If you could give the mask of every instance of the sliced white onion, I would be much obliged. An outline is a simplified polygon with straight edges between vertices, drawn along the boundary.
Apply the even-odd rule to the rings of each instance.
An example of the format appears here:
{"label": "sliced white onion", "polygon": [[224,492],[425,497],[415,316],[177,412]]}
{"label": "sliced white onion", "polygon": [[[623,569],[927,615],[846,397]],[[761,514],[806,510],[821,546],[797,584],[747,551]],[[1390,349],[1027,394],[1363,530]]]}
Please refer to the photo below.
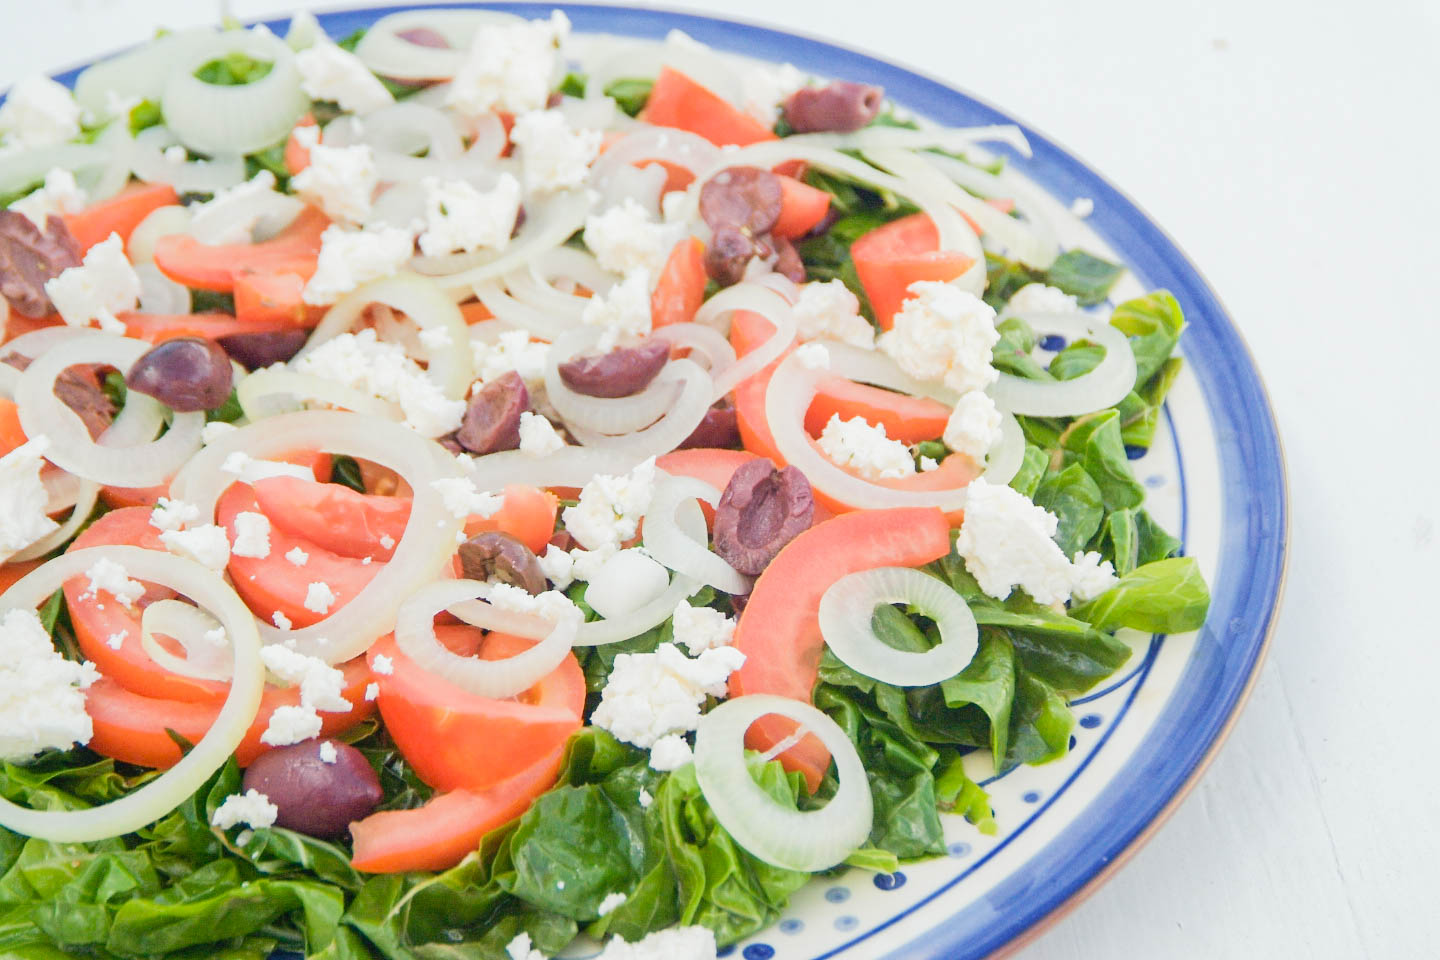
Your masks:
{"label": "sliced white onion", "polygon": [[931,491],[905,490],[882,486],[846,472],[827,458],[813,444],[804,427],[804,416],[814,398],[818,386],[825,378],[837,375],[849,377],[849,373],[833,353],[830,369],[812,369],[803,365],[794,353],[780,363],[767,388],[765,402],[766,416],[778,451],[785,462],[798,468],[816,490],[856,509],[877,509],[906,506],[933,506],[949,512],[963,508],[966,498],[965,487]]}
{"label": "sliced white onion", "polygon": [[4,344],[0,354],[7,356],[13,353],[17,353],[27,358],[35,358],[62,341],[69,340],[87,333],[86,329],[65,325],[45,327],[23,334]]}
{"label": "sliced white onion", "polygon": [[97,145],[107,152],[109,161],[94,182],[86,185],[89,203],[99,203],[114,197],[130,182],[132,164],[133,140],[128,121],[117,121],[109,124],[96,141]]}
{"label": "sliced white onion", "polygon": [[28,189],[42,183],[50,170],[59,167],[81,175],[77,179],[83,187],[96,183],[103,171],[113,161],[109,150],[96,144],[72,144],[74,143],[6,152],[0,159],[0,193],[14,193]]}
{"label": "sliced white onion", "polygon": [[823,344],[829,354],[832,370],[843,370],[845,378],[911,395],[928,397],[953,408],[959,398],[958,394],[937,381],[924,381],[914,378],[903,372],[889,355],[879,350],[868,350],[848,344],[827,341]]}
{"label": "sliced white onion", "polygon": [[517,450],[497,452],[468,460],[468,475],[479,491],[499,492],[508,484],[520,484],[538,487],[582,487],[598,474],[618,476],[628,473],[648,457],[644,455],[634,455],[625,450],[601,449],[571,445],[539,458]]}
{"label": "sliced white onion", "polygon": [[413,259],[412,265],[418,272],[435,277],[447,289],[467,289],[491,279],[500,277],[531,262],[534,258],[559,246],[583,226],[592,203],[589,193],[582,189],[561,192],[526,207],[527,219],[517,235],[502,252],[488,251],[432,257],[420,256]]}
{"label": "sliced white onion", "polygon": [[231,431],[204,448],[185,465],[170,486],[171,497],[198,505],[203,518],[212,518],[220,496],[236,478],[220,469],[231,453],[242,452],[257,459],[274,459],[297,450],[316,450],[370,460],[395,470],[413,489],[412,515],[389,563],[385,563],[366,589],[314,626],[283,632],[262,622],[258,627],[266,643],[282,643],[332,664],[355,658],[378,638],[393,629],[399,604],[422,586],[439,578],[450,562],[463,522],[449,511],[432,481],[460,476],[460,465],[437,446],[404,426],[360,414],[336,411],[306,411],[279,415]]}
{"label": "sliced white onion", "polygon": [[[467,10],[418,9],[385,16],[371,26],[356,48],[355,53],[374,73],[398,80],[432,80],[453,77],[467,58],[472,37],[479,26],[520,22],[520,17],[496,11]],[[447,49],[423,46],[404,39],[398,34],[417,28],[427,28],[441,34],[451,46]]]}
{"label": "sliced white onion", "polygon": [[555,318],[546,325],[558,330],[580,323],[588,298],[571,293],[564,293],[536,277],[532,264],[531,268],[514,271],[506,275],[503,282],[512,298],[524,305],[539,311],[541,315]]}
{"label": "sliced white onion", "polygon": [[[975,618],[962,597],[942,581],[917,570],[901,567],[881,567],[844,576],[831,585],[821,597],[818,616],[821,632],[832,653],[850,668],[877,681],[903,687],[918,687],[936,684],[960,672],[971,662],[978,648],[978,628]],[[937,624],[941,642],[926,652],[907,652],[891,647],[876,635],[871,624],[876,605],[902,603],[915,607]]]}
{"label": "sliced white onion", "polygon": [[427,190],[418,183],[393,183],[377,196],[365,225],[370,228],[389,226],[416,232],[423,230],[426,223]]}
{"label": "sliced white onion", "polygon": [[[166,123],[185,146],[208,155],[232,155],[252,153],[282,141],[310,106],[309,98],[303,93],[294,54],[282,41],[272,35],[237,30],[225,32],[175,57],[165,83],[162,104]],[[233,53],[240,53],[273,64],[267,75],[244,85],[225,86],[206,83],[195,76],[195,71],[211,61]]]}
{"label": "sliced white onion", "polygon": [[690,359],[701,358],[713,378],[717,379],[736,362],[735,350],[724,336],[713,327],[691,322],[682,322],[667,325],[654,330],[651,335],[666,340],[677,346],[691,350]]}
{"label": "sliced white onion", "polygon": [[156,243],[162,237],[189,232],[190,214],[183,205],[168,205],[156,209],[146,216],[135,229],[126,244],[132,263],[138,267],[143,264],[153,264]]}
{"label": "sliced white onion", "polygon": [[419,339],[418,327],[407,319],[400,319],[391,308],[383,304],[372,304],[370,309],[374,327],[380,340],[400,344],[410,356],[424,356],[426,349]]}
{"label": "sliced white onion", "polygon": [[181,144],[180,140],[168,127],[161,125],[142,130],[129,145],[130,164],[136,176],[148,182],[169,183],[179,193],[210,193],[239,184],[247,178],[244,158],[238,154],[176,163],[165,158],[164,149]]}
{"label": "sliced white onion", "polygon": [[99,62],[87,68],[77,77],[74,88],[75,98],[80,105],[96,116],[106,116],[116,98],[159,101],[164,92],[166,81],[179,60],[211,45],[217,34],[212,27],[196,27],[159,36],[132,50]]}
{"label": "sliced white onion", "polygon": [[678,380],[684,385],[673,405],[660,420],[642,430],[620,436],[609,436],[576,424],[571,429],[572,434],[586,446],[598,447],[630,457],[637,463],[651,456],[659,456],[674,450],[699,426],[712,402],[713,382],[707,372],[687,358],[669,362],[651,385],[659,391]]}
{"label": "sliced white onion", "polygon": [[[970,163],[943,154],[928,152],[921,154],[922,158],[962,187],[986,197],[1010,198],[1014,203],[1016,210],[1022,214],[1026,225],[1044,248],[1059,250],[1058,241],[1052,222],[1045,209],[1045,200],[1032,187],[1008,170],[997,176]],[[979,163],[985,154],[981,151],[973,157]]]}
{"label": "sliced white onion", "polygon": [[231,587],[210,570],[190,561],[161,552],[128,546],[108,546],[76,551],[55,558],[20,580],[0,597],[0,612],[13,609],[34,610],[69,579],[83,574],[102,557],[120,563],[132,576],[165,585],[195,601],[215,615],[227,631],[233,653],[234,672],[228,695],[209,731],[178,763],[153,781],[118,799],[89,809],[74,811],[33,811],[0,799],[0,825],[24,835],[54,842],[90,842],[128,834],[163,817],[189,798],[231,755],[240,744],[257,713],[263,692],[264,672],[259,656],[260,643],[252,615]]}
{"label": "sliced white onion", "polygon": [[140,312],[145,314],[166,315],[182,315],[191,313],[191,294],[189,288],[167,277],[152,263],[140,263],[135,266],[135,271],[141,282]]}
{"label": "sliced white onion", "polygon": [[613,142],[595,162],[592,169],[592,183],[602,196],[602,205],[607,207],[619,204],[628,196],[645,206],[653,216],[660,216],[660,194],[667,175],[664,168],[658,162],[644,163],[648,161],[664,161],[688,170],[697,176],[714,167],[720,156],[720,150],[707,140],[693,133],[672,128],[636,124],[622,137]]}
{"label": "sliced white onion", "polygon": [[477,298],[493,316],[513,328],[524,329],[537,338],[553,341],[575,328],[578,318],[555,313],[523,302],[511,296],[504,288],[501,279],[489,279],[473,285],[472,290]]}
{"label": "sliced white onion", "polygon": [[464,399],[474,379],[472,352],[459,348],[468,343],[468,331],[458,306],[431,283],[412,274],[401,273],[366,284],[346,295],[329,310],[298,356],[303,357],[325,342],[353,328],[371,303],[379,303],[403,313],[422,330],[443,330],[448,334],[450,346],[426,350],[427,373],[450,399]]}
{"label": "sliced white onion", "polygon": [[445,580],[427,585],[407,599],[399,608],[394,636],[400,649],[420,667],[480,697],[503,699],[521,694],[559,666],[570,653],[579,623],[578,611],[555,622],[538,616],[495,608],[488,603],[466,604],[466,620],[473,625],[539,641],[528,649],[502,660],[489,660],[455,654],[439,642],[434,631],[434,616],[454,605],[487,596],[491,585],[473,580]]}
{"label": "sliced white onion", "polygon": [[95,483],[125,487],[149,487],[166,481],[200,447],[205,418],[203,413],[174,413],[168,431],[151,442],[140,442],[159,431],[166,408],[152,397],[131,390],[119,417],[98,443],[92,439],[81,418],[54,394],[55,380],[66,368],[78,364],[108,364],[126,375],[135,362],[153,346],[144,341],[88,331],[61,341],[35,359],[22,375],[15,394],[22,426],[28,436],[47,436],[52,443],[45,455],[52,463]]}
{"label": "sliced white onion", "polygon": [[322,141],[329,146],[342,147],[361,144],[371,146],[380,180],[391,182],[415,182],[429,175],[442,179],[464,178],[484,190],[492,187],[499,171],[493,166],[499,151],[493,149],[493,136],[486,125],[487,140],[473,155],[466,151],[451,115],[436,107],[408,100],[367,113],[362,121],[354,116],[341,116],[325,127]]}
{"label": "sliced white onion", "polygon": [[1076,416],[1111,407],[1118,403],[1134,388],[1137,371],[1136,361],[1127,337],[1109,323],[1108,317],[1078,312],[1071,314],[1018,314],[1019,318],[1038,330],[1062,335],[1072,341],[1082,339],[1093,340],[1105,349],[1104,359],[1091,371],[1070,380],[1058,381],[1030,380],[1003,372],[988,391],[1000,407],[1022,415],[1052,417]]}
{"label": "sliced white onion", "polygon": [[556,280],[567,279],[572,285],[569,289],[573,293],[573,284],[578,284],[595,293],[605,293],[615,284],[614,276],[600,267],[595,257],[588,252],[567,246],[559,246],[537,256],[528,266],[529,272],[542,287],[554,287]]}
{"label": "sliced white onion", "polygon": [[368,393],[319,377],[290,370],[278,365],[249,374],[239,381],[236,389],[237,399],[247,420],[254,421],[301,409],[304,402],[313,402],[396,422],[404,421],[403,413],[398,406]]}
{"label": "sliced white onion", "polygon": [[697,312],[694,323],[712,326],[724,333],[728,333],[731,314],[739,310],[748,310],[764,316],[774,329],[770,338],[716,376],[713,400],[718,400],[729,393],[744,380],[762,370],[777,359],[793,343],[796,333],[796,324],[790,304],[776,291],[759,283],[745,282],[727,288],[706,301]]}
{"label": "sliced white onion", "polygon": [[[145,607],[141,620],[141,647],[159,667],[174,673],[200,679],[227,681],[231,679],[232,667],[229,643],[217,644],[205,639],[205,634],[220,626],[219,622],[199,608],[177,600],[169,599],[154,602]],[[158,642],[156,634],[170,637],[179,643],[186,652],[184,657],[176,656]]]}
{"label": "sliced white onion", "polygon": [[695,478],[662,474],[658,477],[644,523],[644,544],[646,551],[658,561],[677,573],[733,595],[747,595],[751,590],[753,579],[740,573],[730,564],[709,549],[701,527],[702,534],[698,539],[682,531],[676,523],[676,511],[683,504],[702,500],[714,507],[722,494],[711,485]]}
{"label": "sliced white onion", "polygon": [[691,78],[730,103],[739,106],[742,102],[742,89],[739,73],[741,67],[705,45],[672,31],[663,44],[646,41],[634,41],[611,48],[612,52],[602,60],[598,59],[587,72],[587,97],[603,95],[603,90],[618,80],[657,77],[662,66],[669,66]]}
{"label": "sliced white onion", "polygon": [[1026,445],[1023,431],[1013,414],[1001,410],[1000,440],[987,452],[985,465],[982,474],[989,483],[997,485],[1009,483],[1019,471],[1023,463]]}
{"label": "sliced white onion", "polygon": [[866,151],[865,156],[873,162],[941,197],[979,226],[985,236],[1000,244],[1012,257],[1036,269],[1048,269],[1059,254],[1058,244],[1045,242],[1044,238],[1030,230],[1026,224],[1002,212],[962,189],[924,159],[910,151],[894,148],[875,148]]}
{"label": "sliced white onion", "polygon": [[640,430],[656,422],[673,404],[681,387],[675,378],[657,376],[642,390],[629,396],[610,398],[594,397],[575,392],[564,381],[559,372],[560,365],[593,348],[601,333],[598,327],[580,327],[560,335],[548,350],[544,373],[547,399],[569,426],[577,426],[606,435],[625,434]]}
{"label": "sliced white onion", "polygon": [[[697,728],[694,765],[698,783],[717,820],[745,850],[763,861],[782,868],[811,872],[825,870],[842,862],[868,839],[874,820],[873,800],[864,767],[851,741],[833,719],[809,704],[773,695],[753,694],[730,699],[703,716]],[[744,745],[745,733],[755,720],[774,714],[794,720],[819,738],[832,755],[839,775],[839,789],[822,809],[802,812],[782,806],[761,789],[749,772]]]}
{"label": "sliced white onion", "polygon": [[873,126],[851,133],[825,133],[796,135],[785,139],[800,144],[838,150],[869,150],[879,148],[894,148],[910,150],[942,149],[952,152],[962,152],[980,142],[1001,142],[1009,145],[1028,158],[1032,153],[1028,140],[1017,125],[1003,124],[972,127],[957,127],[928,126],[915,130],[890,126]]}

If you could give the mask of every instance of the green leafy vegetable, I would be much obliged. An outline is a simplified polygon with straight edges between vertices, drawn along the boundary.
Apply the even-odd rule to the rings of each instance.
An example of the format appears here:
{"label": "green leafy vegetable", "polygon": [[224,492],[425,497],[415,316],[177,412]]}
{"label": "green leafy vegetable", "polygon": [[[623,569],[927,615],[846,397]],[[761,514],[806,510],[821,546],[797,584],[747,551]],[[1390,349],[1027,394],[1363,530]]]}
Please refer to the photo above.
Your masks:
{"label": "green leafy vegetable", "polygon": [[1077,249],[1063,252],[1045,272],[1044,282],[1076,297],[1081,306],[1090,306],[1103,302],[1124,271],[1123,267]]}
{"label": "green leafy vegetable", "polygon": [[621,110],[631,117],[637,116],[647,103],[655,81],[648,78],[621,78],[613,81],[604,88],[604,94],[614,99]]}
{"label": "green leafy vegetable", "polygon": [[194,77],[206,83],[223,86],[244,85],[258,80],[268,75],[273,68],[273,62],[253,58],[241,52],[233,52],[208,62],[195,70]]}
{"label": "green leafy vegetable", "polygon": [[1198,629],[1203,623],[1209,607],[1209,590],[1194,558],[1178,557],[1151,562],[1132,570],[1107,592],[1074,610],[1075,616],[1087,620],[1099,629],[1109,630],[1124,627],[1155,633],[1178,633]]}

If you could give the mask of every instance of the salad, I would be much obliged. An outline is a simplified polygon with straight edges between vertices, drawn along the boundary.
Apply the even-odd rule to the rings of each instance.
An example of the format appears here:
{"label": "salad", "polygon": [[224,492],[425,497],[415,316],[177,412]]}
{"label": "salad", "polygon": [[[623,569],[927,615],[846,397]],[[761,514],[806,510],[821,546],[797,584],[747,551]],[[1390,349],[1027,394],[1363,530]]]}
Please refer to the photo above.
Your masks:
{"label": "salad", "polygon": [[344,39],[297,14],[283,40],[262,26],[178,31],[85,70],[72,91],[40,76],[20,81],[0,106],[0,939],[11,957],[435,957],[537,960],[590,936],[608,958],[702,958],[766,927],[812,877],[849,867],[885,873],[943,852],[946,817],[996,831],[982,773],[1053,761],[1069,749],[1073,700],[1127,664],[1134,632],[1188,632],[1203,623],[1210,596],[1196,565],[1148,512],[1127,458],[1148,448],[1180,361],[1181,307],[1164,290],[1110,305],[1122,265],[1057,244],[1052,227],[988,143],[1028,152],[1017,127],[941,128],[908,115],[875,87],[718,53],[677,32],[659,43],[572,34],[567,20],[452,9],[397,12]]}

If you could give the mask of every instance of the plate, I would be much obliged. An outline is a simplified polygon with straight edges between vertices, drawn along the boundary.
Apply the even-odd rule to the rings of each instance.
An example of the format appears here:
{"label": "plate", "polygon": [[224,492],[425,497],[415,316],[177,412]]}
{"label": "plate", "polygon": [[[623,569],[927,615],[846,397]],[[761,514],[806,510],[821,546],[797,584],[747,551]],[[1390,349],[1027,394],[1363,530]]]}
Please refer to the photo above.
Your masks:
{"label": "plate", "polygon": [[[1034,156],[996,148],[1055,216],[1062,245],[1117,259],[1131,268],[1114,293],[1114,303],[1157,287],[1172,291],[1190,323],[1180,343],[1187,367],[1170,394],[1155,445],[1132,464],[1148,491],[1147,506],[1200,562],[1214,595],[1208,621],[1200,632],[1182,636],[1131,636],[1136,655],[1115,680],[1074,703],[1078,720],[1071,752],[1064,760],[988,779],[1000,831],[985,838],[959,818],[947,817],[948,857],[907,865],[900,874],[873,876],[855,871],[810,883],[776,925],[720,954],[752,960],[864,960],[881,957],[911,960],[975,960],[1018,945],[1102,883],[1159,825],[1196,780],[1230,728],[1258,670],[1276,615],[1284,580],[1288,524],[1283,458],[1273,415],[1247,347],[1214,292],[1176,244],[1128,198],[1068,152],[1022,123]],[[820,75],[878,84],[904,109],[949,126],[1019,122],[973,96],[895,63],[826,42],[756,25],[650,8],[506,3],[483,5],[534,17],[563,8],[577,30],[658,39],[676,27],[716,48],[765,60],[784,61]],[[342,37],[406,6],[322,13],[318,19],[332,37]],[[1093,212],[1084,221],[1064,215],[1078,197],[1093,201]],[[985,751],[976,751],[972,776],[987,780]],[[598,950],[577,944],[565,956],[586,957]],[[76,69],[58,78],[73,84]]]}

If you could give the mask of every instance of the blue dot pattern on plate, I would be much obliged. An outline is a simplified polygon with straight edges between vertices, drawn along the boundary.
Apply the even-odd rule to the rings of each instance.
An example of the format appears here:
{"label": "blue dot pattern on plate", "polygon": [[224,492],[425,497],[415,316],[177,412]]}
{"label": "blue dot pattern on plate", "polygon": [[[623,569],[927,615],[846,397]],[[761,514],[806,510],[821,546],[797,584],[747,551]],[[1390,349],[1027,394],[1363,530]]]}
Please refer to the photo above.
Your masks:
{"label": "blue dot pattern on plate", "polygon": [[1144,482],[1146,486],[1152,489],[1157,489],[1165,485],[1167,479],[1162,475],[1154,474],[1147,477]]}
{"label": "blue dot pattern on plate", "polygon": [[1038,802],[1040,798],[1040,793],[1033,791],[1029,791],[1022,796],[1022,800],[1026,803],[1031,804]]}
{"label": "blue dot pattern on plate", "polygon": [[1089,729],[1093,729],[1099,727],[1103,721],[1101,717],[1097,714],[1088,714],[1080,719],[1079,723],[1082,728]]}
{"label": "blue dot pattern on plate", "polygon": [[858,917],[851,915],[844,915],[835,920],[834,925],[837,930],[844,931],[852,930],[858,926],[859,922]]}
{"label": "blue dot pattern on plate", "polygon": [[877,874],[873,880],[875,886],[882,891],[889,891],[898,889],[904,885],[907,879],[904,873],[898,871],[892,874]]}
{"label": "blue dot pattern on plate", "polygon": [[718,949],[716,954],[717,958],[724,958],[732,955],[735,951],[736,947],[732,944]]}
{"label": "blue dot pattern on plate", "polygon": [[742,956],[747,960],[770,960],[775,954],[775,949],[768,944],[760,943],[748,945],[744,950]]}
{"label": "blue dot pattern on plate", "polygon": [[828,889],[825,894],[825,899],[831,903],[842,903],[848,900],[851,896],[851,892],[848,888],[841,886],[836,886]]}
{"label": "blue dot pattern on plate", "polygon": [[1125,448],[1126,455],[1129,460],[1137,460],[1145,456],[1148,451],[1147,447],[1132,445],[1126,445]]}
{"label": "blue dot pattern on plate", "polygon": [[782,933],[794,935],[804,929],[804,925],[803,921],[793,918],[788,918],[780,922],[778,928]]}
{"label": "blue dot pattern on plate", "polygon": [[1038,342],[1039,346],[1044,350],[1052,352],[1058,352],[1064,349],[1067,344],[1066,337],[1053,334],[1042,337]]}
{"label": "blue dot pattern on plate", "polygon": [[971,847],[968,843],[960,842],[949,844],[947,851],[950,856],[958,858],[967,856],[971,851]]}

